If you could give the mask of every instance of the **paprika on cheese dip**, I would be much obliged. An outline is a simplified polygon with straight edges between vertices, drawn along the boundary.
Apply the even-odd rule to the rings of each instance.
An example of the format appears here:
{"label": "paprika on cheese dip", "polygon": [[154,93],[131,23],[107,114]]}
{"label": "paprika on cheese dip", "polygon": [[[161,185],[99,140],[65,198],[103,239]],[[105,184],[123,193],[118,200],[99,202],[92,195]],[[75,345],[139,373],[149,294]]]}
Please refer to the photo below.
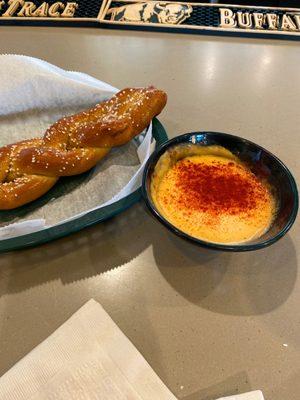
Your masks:
{"label": "paprika on cheese dip", "polygon": [[216,243],[228,244],[241,243],[258,237],[267,231],[274,217],[276,209],[276,202],[267,185],[252,173],[239,159],[226,149],[220,146],[202,146],[190,144],[191,145],[179,145],[163,154],[156,165],[151,182],[151,196],[155,206],[164,218],[180,230],[196,238]]}

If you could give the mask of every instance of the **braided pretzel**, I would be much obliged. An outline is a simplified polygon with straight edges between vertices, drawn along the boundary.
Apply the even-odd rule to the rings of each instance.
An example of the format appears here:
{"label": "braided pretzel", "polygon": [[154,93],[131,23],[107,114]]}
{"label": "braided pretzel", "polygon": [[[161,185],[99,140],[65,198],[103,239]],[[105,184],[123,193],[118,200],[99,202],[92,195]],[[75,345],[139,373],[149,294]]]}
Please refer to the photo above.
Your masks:
{"label": "braided pretzel", "polygon": [[153,117],[159,114],[166,104],[166,93],[150,86],[149,88],[131,88],[125,89],[118,93],[109,100],[98,104],[94,107],[88,110],[59,120],[48,129],[43,138],[39,138],[23,141],[0,148],[0,210],[16,208],[34,200],[46,193],[57,181],[62,176],[69,176],[83,173],[91,168],[109,152],[112,147],[123,145],[144,130],[149,124]]}

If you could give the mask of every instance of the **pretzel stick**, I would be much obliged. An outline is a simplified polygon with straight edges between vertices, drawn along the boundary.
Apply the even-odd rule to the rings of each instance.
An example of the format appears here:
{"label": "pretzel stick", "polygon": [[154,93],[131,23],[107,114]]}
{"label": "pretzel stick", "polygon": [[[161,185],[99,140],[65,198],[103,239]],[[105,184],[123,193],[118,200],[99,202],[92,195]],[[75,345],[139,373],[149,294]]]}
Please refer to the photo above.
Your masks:
{"label": "pretzel stick", "polygon": [[121,91],[107,101],[98,104],[93,108],[71,116],[60,119],[47,130],[43,138],[30,139],[0,148],[0,210],[16,208],[34,200],[46,193],[57,181],[62,176],[69,176],[83,173],[94,166],[109,152],[112,147],[121,146],[143,131],[154,117],[160,113],[166,104],[167,97],[165,93],[153,87],[146,88],[128,88]]}

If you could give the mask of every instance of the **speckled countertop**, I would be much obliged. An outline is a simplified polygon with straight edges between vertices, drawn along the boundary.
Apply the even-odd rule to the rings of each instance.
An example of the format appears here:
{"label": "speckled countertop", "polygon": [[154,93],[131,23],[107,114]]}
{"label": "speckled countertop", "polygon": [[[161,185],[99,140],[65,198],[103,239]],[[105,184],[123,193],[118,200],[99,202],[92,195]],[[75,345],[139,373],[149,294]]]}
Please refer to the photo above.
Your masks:
{"label": "speckled countertop", "polygon": [[[0,255],[0,375],[52,332],[91,297],[99,301],[180,400],[208,400],[224,395],[256,389],[262,389],[267,400],[300,400],[300,282],[297,257],[300,248],[299,221],[287,236],[271,247],[258,252],[239,254],[214,253],[199,249],[173,236],[148,215],[141,202],[116,218],[61,240],[34,249]],[[169,96],[169,103],[161,119],[171,137],[186,132],[198,130],[213,130],[236,134],[252,140],[272,151],[288,165],[299,182],[300,126],[299,100],[300,86],[300,50],[297,42],[137,32],[128,32],[80,28],[1,27],[0,52],[24,54],[41,58],[66,69],[83,71],[118,87],[154,84],[166,90]]]}

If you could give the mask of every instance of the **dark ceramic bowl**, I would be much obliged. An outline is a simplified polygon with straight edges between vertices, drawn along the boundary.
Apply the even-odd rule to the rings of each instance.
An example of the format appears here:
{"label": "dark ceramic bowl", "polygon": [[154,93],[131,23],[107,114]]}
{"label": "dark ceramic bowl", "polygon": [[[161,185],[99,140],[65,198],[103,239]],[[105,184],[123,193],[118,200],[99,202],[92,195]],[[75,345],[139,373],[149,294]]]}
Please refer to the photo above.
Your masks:
{"label": "dark ceramic bowl", "polygon": [[[245,139],[235,136],[227,134],[215,132],[198,132],[194,133],[188,133],[177,137],[166,142],[151,155],[145,167],[143,178],[142,190],[145,201],[149,209],[156,218],[171,231],[181,237],[203,247],[225,251],[244,251],[257,250],[268,246],[274,243],[286,234],[293,224],[297,215],[298,207],[298,195],[296,183],[291,173],[285,165],[276,157],[268,151],[256,144]],[[197,144],[201,146],[215,145],[219,145],[227,149],[237,156],[240,160],[244,161],[257,176],[266,179],[276,194],[278,205],[278,211],[274,220],[268,231],[260,237],[241,244],[219,244],[197,239],[181,231],[165,219],[157,210],[151,198],[150,189],[150,183],[153,172],[157,162],[164,152],[174,146],[187,143]]]}

